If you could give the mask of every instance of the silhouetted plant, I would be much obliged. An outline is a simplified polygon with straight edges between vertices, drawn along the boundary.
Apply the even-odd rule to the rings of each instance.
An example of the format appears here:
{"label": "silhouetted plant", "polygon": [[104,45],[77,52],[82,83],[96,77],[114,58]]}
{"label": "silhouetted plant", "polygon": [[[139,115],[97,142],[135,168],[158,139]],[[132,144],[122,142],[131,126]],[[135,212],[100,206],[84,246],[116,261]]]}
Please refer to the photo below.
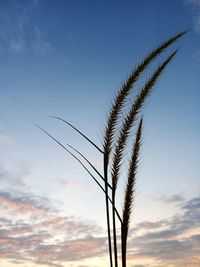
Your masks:
{"label": "silhouetted plant", "polygon": [[[110,267],[113,267],[113,258],[115,267],[118,267],[118,263],[116,215],[121,226],[121,257],[122,267],[126,267],[127,240],[134,197],[136,177],[142,138],[142,128],[143,118],[140,118],[137,129],[136,128],[135,138],[129,162],[123,206],[122,214],[121,215],[116,207],[116,191],[120,177],[120,171],[122,167],[122,160],[124,157],[124,153],[127,148],[127,141],[132,131],[142,107],[146,100],[150,95],[155,84],[167,66],[177,53],[177,50],[171,53],[155,70],[136,96],[127,114],[122,122],[119,133],[118,134],[117,128],[120,116],[125,105],[128,97],[137,81],[149,65],[151,63],[170,46],[184,35],[186,31],[180,33],[173,36],[158,46],[143,59],[131,73],[128,78],[119,90],[111,108],[106,125],[103,143],[103,147],[100,148],[91,140],[77,128],[67,121],[59,117],[53,116],[50,117],[61,121],[65,123],[76,131],[98,150],[103,156],[103,176],[96,168],[79,150],[68,144],[65,146],[44,129],[36,125],[73,157],[77,160],[98,185],[105,194],[106,217],[107,223],[108,245],[109,251]],[[81,157],[89,165],[88,167],[81,161]],[[90,169],[91,167],[96,174],[96,176],[91,173]],[[112,209],[112,217],[110,214],[109,206],[111,205]],[[113,233],[111,236],[111,219],[112,221],[112,227]],[[98,178],[102,180],[104,184],[103,187]],[[111,166],[110,176],[109,175],[109,166]],[[78,153],[77,157],[74,153]],[[111,181],[108,180],[111,176]]]}

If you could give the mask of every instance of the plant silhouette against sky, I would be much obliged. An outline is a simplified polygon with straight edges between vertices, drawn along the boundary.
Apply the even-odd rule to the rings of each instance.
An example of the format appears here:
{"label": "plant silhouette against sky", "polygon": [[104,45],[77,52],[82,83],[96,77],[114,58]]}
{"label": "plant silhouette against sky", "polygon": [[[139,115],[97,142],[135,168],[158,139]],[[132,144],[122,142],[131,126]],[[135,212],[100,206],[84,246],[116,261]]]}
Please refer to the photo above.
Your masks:
{"label": "plant silhouette against sky", "polygon": [[[73,157],[77,160],[97,184],[105,195],[106,218],[107,226],[108,246],[110,267],[118,267],[120,260],[122,267],[126,267],[127,259],[127,244],[131,215],[134,199],[136,177],[141,146],[142,138],[143,117],[139,114],[146,100],[151,94],[153,88],[167,66],[177,53],[177,49],[170,53],[165,60],[161,62],[136,95],[126,115],[122,119],[122,113],[126,106],[127,100],[134,87],[143,73],[155,59],[169,47],[182,37],[187,31],[183,31],[171,37],[152,50],[134,69],[119,90],[114,100],[109,113],[105,130],[102,149],[99,147],[77,128],[67,121],[59,117],[53,116],[50,117],[61,121],[65,123],[76,131],[92,145],[97,149],[97,152],[102,154],[103,168],[102,173],[78,150],[69,144],[64,145],[56,139],[48,132],[39,126],[38,127],[43,131]],[[125,156],[125,152],[129,149],[128,140],[131,140],[135,129],[134,140],[130,152],[130,156],[127,174],[124,196],[122,214],[120,214],[116,206],[116,192],[119,180],[122,179],[120,173],[122,166],[122,162]],[[116,219],[119,221],[121,230],[120,234],[121,252],[119,258],[118,247],[119,249],[117,234]]]}

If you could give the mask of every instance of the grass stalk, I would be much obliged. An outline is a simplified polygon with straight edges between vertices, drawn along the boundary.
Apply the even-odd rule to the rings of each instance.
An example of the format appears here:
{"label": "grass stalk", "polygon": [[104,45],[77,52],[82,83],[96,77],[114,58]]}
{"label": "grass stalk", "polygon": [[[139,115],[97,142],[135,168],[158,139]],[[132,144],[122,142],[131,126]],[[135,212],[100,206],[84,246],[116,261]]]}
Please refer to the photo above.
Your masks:
{"label": "grass stalk", "polygon": [[178,40],[184,35],[188,32],[187,31],[183,31],[171,37],[164,42],[159,45],[148,54],[138,65],[131,73],[128,78],[122,86],[118,92],[116,97],[111,108],[107,122],[107,125],[105,130],[104,143],[104,152],[107,158],[108,163],[109,162],[109,158],[112,147],[114,134],[115,132],[118,119],[120,113],[124,105],[126,100],[134,85],[136,83],[140,76],[143,72],[153,60],[154,60],[171,45]]}
{"label": "grass stalk", "polygon": [[135,189],[136,173],[137,173],[138,159],[140,151],[141,145],[142,127],[143,119],[141,119],[136,133],[136,137],[132,152],[131,159],[129,164],[129,168],[127,182],[124,201],[123,211],[121,235],[122,256],[122,267],[126,267],[126,259],[127,243],[127,239],[130,222],[130,218],[132,209],[133,202]]}
{"label": "grass stalk", "polygon": [[[114,154],[113,158],[112,173],[112,201],[115,206],[115,198],[116,194],[115,194],[120,174],[121,163],[124,151],[129,134],[134,121],[142,106],[146,99],[150,94],[155,83],[158,78],[167,65],[175,55],[177,51],[175,51],[159,66],[140,92],[136,98],[134,102],[130,111],[124,120],[116,145]],[[114,207],[113,209],[113,230],[114,250],[114,254],[116,265],[117,267],[117,250],[116,227],[115,216]],[[124,260],[123,263],[124,265]]]}
{"label": "grass stalk", "polygon": [[112,184],[113,190],[116,190],[119,178],[121,165],[122,158],[125,147],[131,128],[132,127],[135,120],[145,101],[150,95],[155,84],[157,80],[177,52],[177,50],[176,50],[160,65],[159,66],[153,74],[139,93],[136,98],[132,105],[131,109],[128,114],[125,118],[122,125],[116,145],[114,154],[113,158],[112,169]]}

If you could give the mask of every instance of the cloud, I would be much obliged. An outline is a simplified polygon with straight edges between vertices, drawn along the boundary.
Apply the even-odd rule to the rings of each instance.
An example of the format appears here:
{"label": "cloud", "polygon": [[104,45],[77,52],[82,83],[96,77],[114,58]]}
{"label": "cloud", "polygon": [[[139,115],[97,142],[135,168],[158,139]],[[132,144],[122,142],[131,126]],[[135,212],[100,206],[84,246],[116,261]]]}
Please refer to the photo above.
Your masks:
{"label": "cloud", "polygon": [[34,166],[23,159],[21,157],[18,143],[11,137],[5,134],[0,132],[0,147],[1,151],[0,160],[0,191],[6,188],[10,190],[15,190],[18,188],[25,187],[28,186],[26,182],[29,178],[34,172],[35,170],[35,166]]}
{"label": "cloud", "polygon": [[7,145],[13,145],[17,143],[10,137],[4,133],[0,132],[0,145],[4,144]]}
{"label": "cloud", "polygon": [[93,237],[96,235],[102,234],[102,229],[95,224],[88,222],[83,222],[82,220],[72,217],[65,217],[60,215],[58,211],[47,198],[37,196],[32,194],[19,192],[12,193],[8,192],[0,192],[0,257],[3,259],[7,259],[10,261],[19,261],[25,264],[32,262],[36,264],[59,267],[62,266],[62,262],[66,262],[79,260],[105,254],[106,248],[106,238],[102,237]]}
{"label": "cloud", "polygon": [[147,231],[148,230],[157,229],[162,227],[166,225],[166,221],[162,220],[163,221],[153,222],[145,221],[138,224],[137,226],[137,230],[143,230]]}
{"label": "cloud", "polygon": [[[32,174],[34,170],[33,166],[29,164],[28,163],[15,158],[5,156],[1,156],[3,157],[0,157],[0,190],[3,188],[11,188],[15,189],[26,186],[26,181],[31,174],[32,176]],[[6,152],[7,148],[3,150]]]}
{"label": "cloud", "polygon": [[1,190],[0,195],[0,206],[1,212],[4,216],[11,217],[11,219],[14,215],[16,218],[22,218],[25,220],[37,220],[46,216],[48,217],[49,213],[54,211],[52,207],[50,207],[48,202],[46,198],[38,197],[32,194],[17,192],[13,193],[7,192],[2,192]]}
{"label": "cloud", "polygon": [[193,21],[194,29],[197,34],[200,34],[200,0],[186,0],[185,2],[191,7],[192,11]]}
{"label": "cloud", "polygon": [[[89,259],[107,256],[107,240],[105,232],[97,224],[83,220],[79,218],[61,215],[59,209],[47,198],[32,194],[28,192],[25,193],[20,191],[14,192],[0,191],[0,257],[16,263],[20,262],[23,264],[33,263],[37,265],[44,265],[58,267],[62,267],[66,264],[77,263]],[[162,267],[177,266],[190,267],[197,267],[200,263],[200,227],[199,223],[200,219],[200,195],[187,200],[183,200],[178,197],[172,196],[162,197],[162,201],[172,200],[179,203],[179,213],[165,220],[152,221],[144,221],[135,226],[130,232],[128,248],[128,257],[130,265],[134,263],[139,267],[147,266]],[[144,258],[147,263],[144,265]]]}
{"label": "cloud", "polygon": [[41,56],[45,56],[49,54],[49,53],[54,51],[52,44],[46,39],[43,32],[35,25],[34,30],[35,39],[33,43],[32,44],[32,49],[34,53]]}
{"label": "cloud", "polygon": [[[133,233],[138,234],[143,228],[146,232],[135,237],[130,240],[130,248],[131,259],[135,259],[139,257],[144,258],[149,258],[154,260],[159,264],[158,266],[175,266],[198,266],[200,263],[200,233],[199,235],[200,227],[200,197],[198,196],[187,201],[182,202],[180,209],[180,213],[173,216],[167,220],[163,221],[164,220],[153,222],[145,222],[138,224]],[[166,202],[168,199],[166,197]]]}
{"label": "cloud", "polygon": [[184,197],[183,196],[179,194],[175,194],[175,195],[168,196],[164,195],[159,195],[153,198],[157,201],[159,201],[169,204],[169,203],[177,205],[184,201]]}
{"label": "cloud", "polygon": [[26,1],[6,1],[1,5],[0,16],[0,38],[1,52],[8,51],[18,55],[26,53],[32,53],[41,56],[45,56],[54,50],[51,42],[47,38],[44,30],[41,25],[38,25],[37,18],[38,11],[39,7],[39,1],[28,0]]}
{"label": "cloud", "polygon": [[82,193],[88,194],[92,192],[83,184],[77,181],[71,181],[63,179],[61,179],[57,181],[57,184],[71,191],[71,190],[75,191],[74,190],[78,191]]}
{"label": "cloud", "polygon": [[187,0],[188,3],[191,4],[195,5],[200,6],[200,0]]}
{"label": "cloud", "polygon": [[148,257],[153,259],[160,263],[164,266],[168,266],[171,264],[175,264],[172,266],[195,266],[195,258],[200,263],[199,251],[200,241],[200,235],[193,235],[187,238],[177,239],[166,239],[166,240],[162,238],[154,237],[154,239],[149,239],[149,237],[144,238],[144,237],[136,239],[135,244],[138,250],[133,256]]}
{"label": "cloud", "polygon": [[1,166],[0,169],[0,184],[2,187],[2,183],[3,184],[11,186],[18,187],[25,186],[25,184],[22,178],[22,177],[24,178],[22,175],[21,177],[22,173],[15,172],[8,170]]}
{"label": "cloud", "polygon": [[33,255],[40,259],[40,263],[44,262],[48,259],[52,263],[55,259],[55,255],[57,259],[57,261],[65,262],[70,261],[75,261],[96,257],[99,255],[102,256],[102,253],[105,253],[105,238],[94,238],[93,236],[89,236],[81,239],[71,240],[67,240],[63,242],[61,242],[55,245],[42,245],[38,246],[36,250],[33,253]]}

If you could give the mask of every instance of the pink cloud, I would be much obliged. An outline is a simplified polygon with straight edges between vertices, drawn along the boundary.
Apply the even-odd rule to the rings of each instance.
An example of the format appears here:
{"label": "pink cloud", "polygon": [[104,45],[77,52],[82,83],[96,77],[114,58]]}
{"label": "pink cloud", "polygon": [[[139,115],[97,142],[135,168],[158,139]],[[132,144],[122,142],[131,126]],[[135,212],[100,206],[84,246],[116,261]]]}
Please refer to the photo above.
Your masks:
{"label": "pink cloud", "polygon": [[32,261],[36,263],[51,266],[61,266],[59,262],[80,259],[87,257],[91,257],[102,252],[105,248],[105,240],[100,238],[94,238],[93,235],[99,232],[100,228],[93,224],[81,221],[73,217],[64,217],[60,215],[58,211],[49,206],[46,199],[41,198],[31,195],[16,195],[5,192],[0,192],[0,214],[5,217],[0,218],[0,252],[2,258],[12,260],[20,260],[24,262],[28,262]]}
{"label": "pink cloud", "polygon": [[21,215],[27,216],[35,218],[40,217],[45,217],[45,215],[48,215],[47,211],[43,209],[38,207],[31,203],[25,203],[22,201],[18,199],[13,199],[11,198],[7,195],[0,195],[0,202],[1,210],[10,214]]}
{"label": "pink cloud", "polygon": [[[60,215],[58,211],[52,208],[46,199],[37,197],[32,195],[13,195],[4,192],[0,194],[0,213],[2,217],[5,212],[5,217],[0,218],[0,258],[15,261],[19,260],[26,264],[33,262],[37,265],[44,265],[58,267],[62,267],[66,263],[74,261],[74,263],[95,257],[102,257],[107,256],[107,239],[103,232],[97,225],[83,221],[74,217],[64,217]],[[135,262],[141,267],[145,260],[151,266],[150,262],[154,262],[154,267],[163,266],[168,267],[171,263],[174,267],[183,266],[183,261],[189,266],[196,267],[200,262],[200,236],[197,230],[199,226],[200,217],[200,197],[196,197],[182,202],[179,215],[173,216],[164,221],[163,220],[152,222],[148,221],[142,222],[134,227],[130,234],[128,249],[128,257],[130,265]],[[30,216],[22,216],[27,213]],[[38,217],[34,219],[37,214]]]}

